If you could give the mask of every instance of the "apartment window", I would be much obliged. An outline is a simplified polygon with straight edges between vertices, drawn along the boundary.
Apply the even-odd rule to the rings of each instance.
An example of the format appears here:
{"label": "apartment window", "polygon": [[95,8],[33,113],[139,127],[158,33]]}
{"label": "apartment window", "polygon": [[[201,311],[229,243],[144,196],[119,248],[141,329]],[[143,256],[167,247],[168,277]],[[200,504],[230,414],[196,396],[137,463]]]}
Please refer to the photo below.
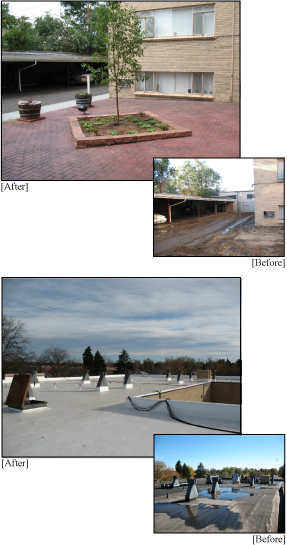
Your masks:
{"label": "apartment window", "polygon": [[143,82],[139,80],[137,82],[137,90],[146,92],[149,91],[165,93],[188,94],[194,94],[205,95],[203,94],[213,95],[213,73],[167,73],[157,72],[153,73],[149,72],[144,72],[138,76],[147,75],[149,76],[149,80]]}
{"label": "apartment window", "polygon": [[215,5],[210,6],[206,5],[205,6],[193,7],[193,35],[209,35],[214,34],[214,21]]}
{"label": "apartment window", "polygon": [[137,15],[140,19],[142,30],[146,32],[145,33],[146,37],[153,37],[154,35],[154,11],[149,11],[145,12],[137,12]]}
{"label": "apartment window", "polygon": [[247,199],[254,199],[254,194],[247,194]]}
{"label": "apartment window", "polygon": [[284,220],[284,207],[283,205],[279,205],[279,220]]}
{"label": "apartment window", "polygon": [[277,162],[278,180],[279,181],[284,181],[284,159],[278,159]]}
{"label": "apartment window", "polygon": [[145,31],[146,37],[151,37],[205,35],[214,35],[215,4],[192,7],[158,10],[142,12],[136,12],[141,21],[142,29]]}
{"label": "apartment window", "polygon": [[274,218],[275,216],[275,212],[273,211],[264,211],[263,213],[263,217],[266,218]]}
{"label": "apartment window", "polygon": [[122,88],[131,88],[131,84],[130,80],[120,79],[119,82],[119,87]]}
{"label": "apartment window", "polygon": [[231,199],[236,199],[236,195],[226,195],[226,198]]}

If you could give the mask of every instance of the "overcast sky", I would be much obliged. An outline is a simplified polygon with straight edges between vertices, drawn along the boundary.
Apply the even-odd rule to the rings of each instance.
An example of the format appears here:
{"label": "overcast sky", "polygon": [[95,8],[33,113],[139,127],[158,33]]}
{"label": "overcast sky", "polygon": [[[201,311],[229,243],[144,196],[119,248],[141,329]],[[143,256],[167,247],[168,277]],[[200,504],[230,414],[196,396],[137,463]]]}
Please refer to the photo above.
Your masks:
{"label": "overcast sky", "polygon": [[35,17],[43,16],[46,11],[50,11],[50,15],[57,17],[61,16],[60,15],[60,11],[64,12],[64,8],[60,7],[60,2],[15,2],[11,1],[13,2],[9,2],[9,10],[10,14],[19,17],[24,16],[29,17],[32,23]]}
{"label": "overcast sky", "polygon": [[166,279],[157,278],[153,279],[23,279],[3,279],[3,308],[4,314],[24,322],[27,328],[27,334],[32,342],[29,348],[39,354],[46,348],[53,346],[67,349],[72,356],[81,356],[85,348],[90,345],[94,354],[96,350],[111,357],[115,360],[121,350],[126,349],[132,358],[141,359],[148,357],[160,361],[166,357],[177,356],[228,358],[233,361],[239,358],[240,296],[239,278],[224,278],[198,279],[194,278]]}
{"label": "overcast sky", "polygon": [[[227,191],[233,191],[250,190],[255,189],[250,185],[254,183],[253,168],[253,159],[198,159],[202,161],[206,161],[207,165],[222,176],[221,185],[222,190],[227,189]],[[177,168],[185,163],[188,159],[171,159],[169,165]],[[193,163],[194,159],[190,159],[191,163]]]}
{"label": "overcast sky", "polygon": [[24,16],[29,17],[30,21],[33,22],[34,18],[44,15],[47,10],[54,17],[60,17],[60,12],[64,13],[64,8],[60,4],[60,2],[13,2],[12,0],[9,4],[9,10],[10,14],[19,17]]}

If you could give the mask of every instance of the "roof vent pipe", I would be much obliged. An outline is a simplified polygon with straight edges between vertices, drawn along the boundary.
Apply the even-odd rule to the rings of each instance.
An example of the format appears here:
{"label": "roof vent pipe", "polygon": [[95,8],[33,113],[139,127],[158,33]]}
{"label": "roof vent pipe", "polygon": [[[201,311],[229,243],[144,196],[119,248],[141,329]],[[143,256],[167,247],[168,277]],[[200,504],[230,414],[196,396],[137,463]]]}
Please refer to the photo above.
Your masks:
{"label": "roof vent pipe", "polygon": [[220,492],[220,490],[218,482],[218,477],[212,477],[212,487],[211,494],[219,494]]}
{"label": "roof vent pipe", "polygon": [[[180,203],[177,203],[170,205],[170,209],[172,206],[175,206],[183,203],[187,201],[186,200],[185,198],[184,200],[179,202]],[[170,224],[171,222],[171,216],[170,218]]]}
{"label": "roof vent pipe", "polygon": [[21,76],[20,72],[31,67],[36,65],[37,63],[36,59],[34,63],[34,64],[27,67],[21,68],[23,69],[19,69],[19,91],[22,92],[21,83]]}

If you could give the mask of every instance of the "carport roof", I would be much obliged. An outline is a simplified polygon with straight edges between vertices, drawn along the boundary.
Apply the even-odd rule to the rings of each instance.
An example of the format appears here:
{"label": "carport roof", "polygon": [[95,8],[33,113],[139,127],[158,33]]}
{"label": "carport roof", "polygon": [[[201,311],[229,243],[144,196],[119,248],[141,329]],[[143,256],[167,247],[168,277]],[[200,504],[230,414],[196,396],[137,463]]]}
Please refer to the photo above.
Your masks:
{"label": "carport roof", "polygon": [[2,61],[17,62],[23,62],[36,60],[40,62],[74,62],[91,61],[91,55],[83,55],[75,53],[55,52],[33,51],[2,51]]}
{"label": "carport roof", "polygon": [[213,197],[207,198],[199,196],[188,195],[170,194],[154,193],[154,198],[176,199],[194,200],[205,201],[209,201],[224,202],[228,201],[229,202],[234,202],[234,199],[223,198]]}

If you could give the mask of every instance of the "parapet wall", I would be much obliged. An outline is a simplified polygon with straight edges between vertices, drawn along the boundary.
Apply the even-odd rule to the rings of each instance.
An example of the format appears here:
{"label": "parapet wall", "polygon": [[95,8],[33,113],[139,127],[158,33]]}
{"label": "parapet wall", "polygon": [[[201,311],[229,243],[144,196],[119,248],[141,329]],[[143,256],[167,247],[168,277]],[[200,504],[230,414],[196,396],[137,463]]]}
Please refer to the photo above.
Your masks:
{"label": "parapet wall", "polygon": [[[161,392],[161,399],[165,399],[200,402],[222,404],[229,404],[240,405],[240,400],[241,384],[237,382],[209,382],[180,387],[173,389],[169,389]],[[154,393],[152,394],[148,394],[142,397],[152,399],[159,399],[159,393]]]}
{"label": "parapet wall", "polygon": [[[170,400],[169,405],[176,416],[185,416],[218,419],[233,421],[239,424],[240,418],[240,406],[236,405],[228,405],[228,415],[225,404],[219,404],[195,402],[191,402],[175,400]],[[136,406],[142,408],[148,408],[155,404],[155,400],[151,398],[137,397],[131,397],[131,399]],[[168,414],[166,403],[162,403],[157,407],[153,409],[156,412]],[[127,397],[125,405],[127,409],[133,409],[129,399]]]}

